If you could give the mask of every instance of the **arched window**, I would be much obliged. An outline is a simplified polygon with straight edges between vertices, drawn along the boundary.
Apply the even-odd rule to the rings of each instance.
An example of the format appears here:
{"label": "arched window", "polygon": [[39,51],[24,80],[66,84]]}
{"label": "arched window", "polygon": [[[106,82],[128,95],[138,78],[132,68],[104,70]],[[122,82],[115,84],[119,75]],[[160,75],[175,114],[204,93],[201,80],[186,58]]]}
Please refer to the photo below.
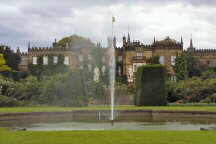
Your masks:
{"label": "arched window", "polygon": [[37,57],[33,57],[33,65],[37,65]]}
{"label": "arched window", "polygon": [[54,56],[53,59],[53,63],[56,64],[58,63],[58,56]]}
{"label": "arched window", "polygon": [[164,61],[164,56],[160,56],[159,60],[160,64],[164,65],[165,64]]}
{"label": "arched window", "polygon": [[174,67],[175,63],[176,56],[171,56],[171,65],[173,65]]}
{"label": "arched window", "polygon": [[65,65],[69,65],[69,58],[70,57],[66,56],[64,58],[64,63]]}
{"label": "arched window", "polygon": [[48,65],[48,56],[43,56],[43,65]]}

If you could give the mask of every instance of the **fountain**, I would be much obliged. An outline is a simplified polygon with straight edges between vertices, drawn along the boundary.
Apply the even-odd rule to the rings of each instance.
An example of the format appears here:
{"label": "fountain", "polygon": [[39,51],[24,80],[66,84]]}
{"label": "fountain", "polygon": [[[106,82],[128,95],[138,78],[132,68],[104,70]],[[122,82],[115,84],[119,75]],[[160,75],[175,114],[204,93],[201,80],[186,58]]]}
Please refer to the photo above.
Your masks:
{"label": "fountain", "polygon": [[113,36],[114,31],[113,33],[113,31],[115,19],[116,18],[112,17],[112,32],[110,52],[110,88],[111,104],[110,102],[111,106],[111,115],[110,119],[111,121],[111,125],[115,124],[114,123],[114,104],[115,88],[115,70],[116,66],[115,61],[115,50],[113,42],[114,37]]}

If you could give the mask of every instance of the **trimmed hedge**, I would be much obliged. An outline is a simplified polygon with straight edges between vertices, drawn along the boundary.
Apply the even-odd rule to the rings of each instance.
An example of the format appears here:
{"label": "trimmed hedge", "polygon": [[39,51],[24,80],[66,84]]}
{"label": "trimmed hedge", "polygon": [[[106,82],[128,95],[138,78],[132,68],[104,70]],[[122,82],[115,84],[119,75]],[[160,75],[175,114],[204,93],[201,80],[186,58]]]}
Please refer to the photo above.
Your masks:
{"label": "trimmed hedge", "polygon": [[146,65],[138,68],[136,75],[136,90],[135,101],[135,105],[140,106],[157,106],[166,105],[166,101],[165,80],[165,70],[164,66],[160,65]]}

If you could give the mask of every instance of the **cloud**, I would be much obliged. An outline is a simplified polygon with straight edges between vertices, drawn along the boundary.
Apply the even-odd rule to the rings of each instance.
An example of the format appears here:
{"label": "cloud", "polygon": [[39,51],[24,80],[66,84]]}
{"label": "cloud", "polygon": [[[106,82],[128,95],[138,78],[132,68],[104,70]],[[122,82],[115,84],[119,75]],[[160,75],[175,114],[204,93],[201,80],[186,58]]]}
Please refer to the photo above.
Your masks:
{"label": "cloud", "polygon": [[169,35],[179,40],[182,35],[185,40],[185,49],[188,45],[191,33],[193,34],[195,45],[199,48],[214,48],[216,44],[213,39],[216,35],[216,20],[214,17],[216,1],[214,0],[135,0],[87,0],[61,0],[63,1],[55,0],[38,1],[34,0],[9,0],[0,0],[0,42],[6,41],[13,46],[22,46],[24,51],[27,41],[52,42],[54,38],[61,39],[62,37],[74,34],[78,34],[89,38],[95,41],[101,41],[105,45],[107,36],[111,35],[111,18],[112,14],[116,16],[115,31],[119,44],[121,44],[122,35],[127,35],[129,24],[129,29],[132,39],[138,39],[147,44],[151,43],[154,36],[158,39],[161,39]]}

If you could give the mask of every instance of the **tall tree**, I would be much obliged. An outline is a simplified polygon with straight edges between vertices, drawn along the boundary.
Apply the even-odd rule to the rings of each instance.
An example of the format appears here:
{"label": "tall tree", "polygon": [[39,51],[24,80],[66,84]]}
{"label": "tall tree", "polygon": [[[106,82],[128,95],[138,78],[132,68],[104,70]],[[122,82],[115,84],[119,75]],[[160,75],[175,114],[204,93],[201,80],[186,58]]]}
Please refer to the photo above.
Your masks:
{"label": "tall tree", "polygon": [[182,53],[182,54],[176,57],[175,64],[174,68],[176,72],[177,80],[183,80],[189,78],[187,77],[200,76],[201,74],[201,70],[202,72],[201,68],[198,58],[193,56],[189,53]]}

